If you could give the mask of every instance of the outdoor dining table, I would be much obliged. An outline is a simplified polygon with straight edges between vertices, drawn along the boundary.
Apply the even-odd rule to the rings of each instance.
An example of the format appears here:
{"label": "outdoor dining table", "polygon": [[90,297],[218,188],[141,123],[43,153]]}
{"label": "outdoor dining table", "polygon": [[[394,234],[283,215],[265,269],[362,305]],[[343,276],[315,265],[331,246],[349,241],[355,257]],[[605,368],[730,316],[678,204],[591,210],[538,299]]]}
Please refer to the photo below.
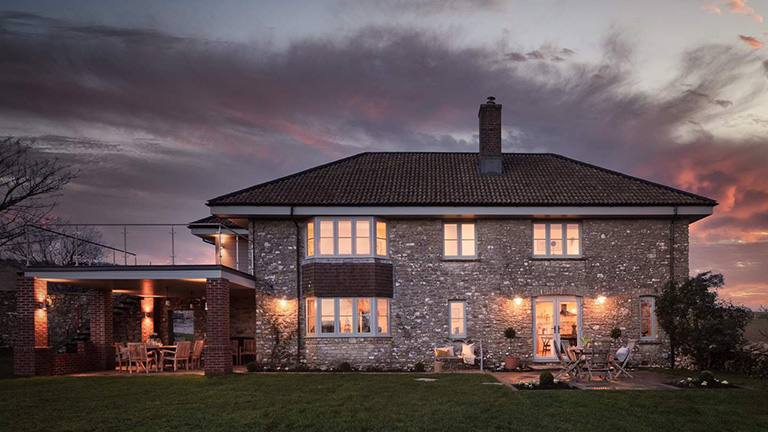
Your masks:
{"label": "outdoor dining table", "polygon": [[157,360],[160,372],[164,371],[164,366],[162,360],[162,352],[160,351],[167,350],[175,350],[177,346],[175,345],[161,345],[151,346],[147,345],[147,349],[148,353],[153,353],[157,356]]}

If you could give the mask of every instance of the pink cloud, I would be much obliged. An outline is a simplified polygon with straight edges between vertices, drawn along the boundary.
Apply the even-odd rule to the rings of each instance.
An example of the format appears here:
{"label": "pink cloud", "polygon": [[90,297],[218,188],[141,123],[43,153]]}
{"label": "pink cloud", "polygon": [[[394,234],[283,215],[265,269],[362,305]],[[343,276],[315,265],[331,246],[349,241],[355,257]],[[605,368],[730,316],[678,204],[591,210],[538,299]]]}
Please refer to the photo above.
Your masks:
{"label": "pink cloud", "polygon": [[721,15],[722,13],[721,9],[715,5],[713,4],[705,4],[701,6],[701,8],[714,14]]}
{"label": "pink cloud", "polygon": [[764,43],[751,36],[739,35],[739,38],[743,41],[748,45],[755,49],[761,49]]}

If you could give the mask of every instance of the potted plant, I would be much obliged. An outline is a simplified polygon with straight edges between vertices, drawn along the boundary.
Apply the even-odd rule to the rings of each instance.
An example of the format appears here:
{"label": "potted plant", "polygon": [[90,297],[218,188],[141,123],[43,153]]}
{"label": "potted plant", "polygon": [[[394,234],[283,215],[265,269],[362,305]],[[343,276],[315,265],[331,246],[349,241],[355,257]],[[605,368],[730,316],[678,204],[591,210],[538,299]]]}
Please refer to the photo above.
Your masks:
{"label": "potted plant", "polygon": [[610,332],[610,337],[615,341],[619,339],[622,335],[622,331],[620,328],[616,327],[614,327]]}
{"label": "potted plant", "polygon": [[[513,370],[519,368],[521,364],[521,359],[519,356],[507,355],[504,360],[505,369],[509,370]],[[516,332],[514,328],[510,327],[504,330],[504,334],[505,338],[511,342],[516,336]]]}

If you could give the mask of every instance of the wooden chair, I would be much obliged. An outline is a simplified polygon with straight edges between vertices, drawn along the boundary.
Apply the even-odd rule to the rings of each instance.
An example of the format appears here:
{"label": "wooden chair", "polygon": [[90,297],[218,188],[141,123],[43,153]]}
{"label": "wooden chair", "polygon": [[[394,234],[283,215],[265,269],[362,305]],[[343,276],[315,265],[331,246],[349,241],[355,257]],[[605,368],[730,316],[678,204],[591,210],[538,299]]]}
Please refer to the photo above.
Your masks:
{"label": "wooden chair", "polygon": [[[576,375],[577,375],[576,368],[578,364],[578,361],[572,361],[568,355],[561,350],[563,350],[563,346],[555,340],[552,341],[556,356],[561,365],[561,370],[555,374],[555,378],[566,375],[570,377]],[[567,341],[563,341],[563,344],[567,343]]]}
{"label": "wooden chair", "polygon": [[183,362],[189,371],[189,362],[192,346],[192,342],[188,341],[181,341],[176,343],[176,350],[163,350],[161,354],[161,368],[164,369],[166,362],[172,362],[174,371],[178,371],[179,363]]}
{"label": "wooden chair", "polygon": [[201,367],[201,363],[204,345],[204,341],[200,340],[199,341],[195,341],[192,352],[191,357],[192,368],[194,369],[197,365],[198,368]]}
{"label": "wooden chair", "polygon": [[131,366],[136,366],[136,372],[139,373],[140,369],[144,369],[148,374],[150,366],[154,365],[155,371],[158,372],[158,364],[156,356],[148,354],[146,343],[128,343],[129,373],[132,373]]}
{"label": "wooden chair", "polygon": [[240,352],[238,340],[233,340],[231,341],[232,351],[232,355],[234,358],[234,363],[235,365],[239,365],[241,360],[240,356]]}
{"label": "wooden chair", "polygon": [[256,340],[243,340],[243,347],[240,353],[240,359],[241,365],[243,362],[242,358],[245,356],[253,356],[253,361],[256,361],[257,350],[256,345]]}
{"label": "wooden chair", "polygon": [[633,376],[625,369],[629,361],[636,344],[636,340],[629,340],[626,348],[628,349],[627,356],[620,362],[616,361],[615,357],[611,359],[610,363],[616,371],[614,378],[618,378],[622,375],[626,375],[628,378],[633,379]]}
{"label": "wooden chair", "polygon": [[118,366],[118,371],[123,371],[123,363],[126,367],[126,371],[128,371],[130,367],[128,352],[127,347],[122,343],[115,343],[115,359]]}
{"label": "wooden chair", "polygon": [[608,346],[606,343],[599,341],[595,341],[590,343],[589,347],[585,351],[585,362],[590,381],[596,375],[608,380],[612,379],[611,366],[609,355],[610,351]]}

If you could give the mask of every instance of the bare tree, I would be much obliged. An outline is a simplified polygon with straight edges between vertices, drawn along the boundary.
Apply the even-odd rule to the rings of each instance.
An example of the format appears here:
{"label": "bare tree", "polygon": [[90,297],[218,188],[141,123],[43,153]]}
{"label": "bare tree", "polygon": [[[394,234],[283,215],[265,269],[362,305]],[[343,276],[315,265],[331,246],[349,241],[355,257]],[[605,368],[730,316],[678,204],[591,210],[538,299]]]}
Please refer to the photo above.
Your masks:
{"label": "bare tree", "polygon": [[0,139],[0,249],[24,236],[26,225],[39,223],[45,219],[56,204],[55,199],[66,184],[76,177],[76,173],[56,158],[43,158],[34,156],[29,141],[22,138],[7,137]]}
{"label": "bare tree", "polygon": [[24,236],[6,244],[3,250],[2,258],[16,260],[20,262],[28,262],[33,265],[56,265],[60,266],[75,265],[89,265],[102,263],[106,255],[106,249],[99,245],[103,244],[101,231],[91,226],[75,226],[63,225],[57,226],[58,219],[41,228],[35,225],[28,225]]}

